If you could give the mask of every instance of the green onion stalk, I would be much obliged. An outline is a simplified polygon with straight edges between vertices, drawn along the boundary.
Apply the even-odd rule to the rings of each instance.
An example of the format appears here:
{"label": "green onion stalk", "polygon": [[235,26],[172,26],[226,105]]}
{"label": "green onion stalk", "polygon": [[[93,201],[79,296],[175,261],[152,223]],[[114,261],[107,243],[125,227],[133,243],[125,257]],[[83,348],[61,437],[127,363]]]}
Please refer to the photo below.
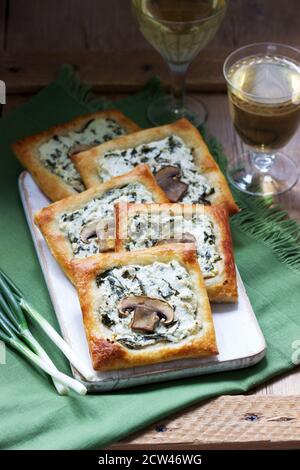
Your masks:
{"label": "green onion stalk", "polygon": [[65,355],[76,368],[86,379],[90,380],[93,376],[90,372],[79,360],[75,353],[70,347],[47,321],[32,306],[25,298],[21,291],[11,279],[0,269],[0,339],[13,348],[22,354],[33,363],[45,372],[50,375],[59,394],[63,395],[67,394],[70,388],[83,396],[87,391],[86,387],[80,382],[64,374],[58,370],[44,349],[31,333],[27,322],[24,313],[36,321],[39,325]]}
{"label": "green onion stalk", "polygon": [[[6,293],[7,301],[1,292],[0,295],[0,329],[2,326],[2,333],[6,325],[5,331],[7,335],[5,339],[8,344],[15,347],[18,342],[18,337],[24,339],[26,342],[40,358],[53,367],[56,367],[48,355],[31,333],[22,311],[11,294],[6,285],[0,277],[0,291]],[[68,388],[60,382],[53,378],[53,382],[59,394],[64,395],[68,393]],[[9,327],[11,331],[7,331]],[[10,304],[6,301],[10,302]],[[1,335],[1,328],[0,333]]]}

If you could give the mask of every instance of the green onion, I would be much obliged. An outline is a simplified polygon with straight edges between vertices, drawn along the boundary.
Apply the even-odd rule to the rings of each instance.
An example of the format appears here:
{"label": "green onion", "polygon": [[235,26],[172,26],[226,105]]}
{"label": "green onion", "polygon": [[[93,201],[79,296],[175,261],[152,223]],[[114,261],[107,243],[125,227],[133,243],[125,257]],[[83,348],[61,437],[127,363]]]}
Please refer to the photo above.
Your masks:
{"label": "green onion", "polygon": [[[25,299],[22,293],[12,280],[0,269],[0,339],[21,353],[41,369],[51,376],[58,393],[63,394],[68,394],[68,387],[81,394],[85,394],[87,390],[85,386],[80,382],[58,371],[54,364],[46,352],[34,337],[30,331],[25,317],[23,311],[28,314],[37,321],[42,328],[59,347],[62,351],[67,350],[68,354],[67,357],[76,355],[72,350],[64,341],[53,328]],[[85,367],[75,367],[82,373],[80,369],[85,371]],[[76,365],[80,362],[76,359]],[[87,376],[91,375],[88,371]]]}
{"label": "green onion", "polygon": [[[36,354],[42,359],[54,368],[55,366],[51,359],[45,351],[33,336],[30,331],[23,313],[19,307],[15,302],[15,299],[11,297],[10,293],[7,287],[3,281],[0,276],[0,287],[1,291],[6,293],[8,303],[11,299],[10,306],[6,301],[4,296],[0,293],[0,307],[2,310],[2,322],[3,320],[3,313],[10,322],[10,327],[14,332],[18,336],[25,340],[31,347]],[[54,385],[60,395],[66,395],[68,392],[68,388],[61,383],[55,379],[53,379]],[[13,309],[13,305],[16,308],[14,316]]]}
{"label": "green onion", "polygon": [[13,281],[0,269],[0,280],[2,276],[2,278],[9,287],[14,297],[19,305],[31,318],[35,320],[48,336],[56,345],[85,379],[90,380],[94,379],[94,373],[89,370],[79,359],[76,354],[69,345],[65,341],[56,331],[34,307],[25,299],[23,294]]}

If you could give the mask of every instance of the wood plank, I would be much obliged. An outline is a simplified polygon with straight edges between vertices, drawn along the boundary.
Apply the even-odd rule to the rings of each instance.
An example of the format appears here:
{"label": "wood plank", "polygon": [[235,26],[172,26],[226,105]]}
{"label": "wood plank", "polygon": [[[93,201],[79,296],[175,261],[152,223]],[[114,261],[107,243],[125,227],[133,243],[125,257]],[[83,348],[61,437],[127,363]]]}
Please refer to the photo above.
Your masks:
{"label": "wood plank", "polygon": [[[134,91],[142,87],[146,81],[156,74],[160,76],[165,84],[169,82],[167,67],[163,60],[154,50],[150,49],[142,54],[137,54],[130,52],[122,54],[116,53],[112,55],[103,53],[99,51],[43,51],[35,52],[28,51],[6,52],[2,54],[0,66],[0,75],[7,84],[8,93],[34,93],[53,80],[56,76],[62,63],[74,64],[79,72],[82,80],[92,85],[97,92],[125,92]],[[187,76],[187,88],[194,91],[225,91],[225,82],[222,75],[222,64],[229,51],[228,49],[217,49],[209,52],[203,51],[191,66]]]}
{"label": "wood plank", "polygon": [[[58,0],[45,1],[33,0],[10,0],[10,10],[7,43],[9,50],[22,49],[28,49],[29,44],[31,49],[41,48],[48,49],[52,48],[59,49],[77,48],[88,49],[99,49],[104,53],[127,52],[131,50],[136,52],[152,49],[139,31],[138,24],[131,10],[131,0],[111,0],[107,3],[107,0],[66,0],[62,2]],[[221,45],[225,42],[228,46],[232,46],[231,33],[231,22],[229,13],[228,21],[223,23],[222,27],[214,42],[215,45]],[[30,29],[26,26],[30,24]]]}
{"label": "wood plank", "polygon": [[232,29],[231,33],[234,47],[239,47],[246,44],[268,41],[268,42],[285,43],[294,45],[299,43],[299,18],[297,14],[299,7],[299,0],[289,0],[286,3],[281,0],[235,0],[230,2],[228,11],[226,21],[230,22]]}
{"label": "wood plank", "polygon": [[[51,48],[60,50],[70,48],[99,49],[104,52],[127,51],[133,47],[136,50],[150,49],[151,47],[139,32],[137,24],[131,12],[131,0],[93,0],[63,0],[42,0],[10,0],[10,15],[7,42],[9,50],[22,49]],[[29,23],[31,27],[27,28]]]}
{"label": "wood plank", "polygon": [[[105,52],[127,52],[131,50],[139,51],[151,48],[139,32],[136,22],[131,13],[130,0],[84,0],[66,0],[62,2],[58,0],[9,0],[9,24],[7,40],[7,49],[47,49],[51,48],[62,49],[72,48],[99,49]],[[262,41],[286,42],[293,44],[299,41],[299,28],[297,12],[299,4],[299,0],[289,0],[287,4],[281,0],[247,0],[236,0],[229,2],[227,14],[216,37],[208,47],[235,47],[248,43]]]}
{"label": "wood plank", "polygon": [[[79,0],[42,0],[9,0],[9,25],[7,33],[7,49],[46,49],[51,47],[56,49],[73,48],[84,48],[88,47],[89,43],[88,35],[89,27],[87,20],[88,16],[88,7],[91,1],[89,0],[83,2]],[[99,1],[99,11],[101,6]]]}
{"label": "wood plank", "polygon": [[8,0],[0,0],[0,48],[1,52],[5,47],[6,43],[6,30],[7,26],[8,6]]}
{"label": "wood plank", "polygon": [[126,450],[133,449],[142,450],[151,449],[155,450],[164,449],[202,449],[298,449],[300,437],[300,401],[298,396],[280,397],[244,396],[224,396],[215,400],[207,402],[201,406],[197,405],[148,427],[141,432],[110,446],[110,451],[119,449]]}
{"label": "wood plank", "polygon": [[[140,32],[137,21],[131,10],[131,0],[123,0],[122,3],[118,0],[110,0],[110,3],[97,0],[97,2],[91,1],[88,3],[89,7],[90,20],[89,39],[90,48],[95,49],[100,49],[106,52],[114,53],[117,51],[124,52],[133,51],[137,52],[146,50],[152,48]],[[231,20],[231,15],[232,5],[229,5],[229,11],[218,32],[215,38],[208,47],[211,48],[223,47],[225,46],[229,47],[233,46]],[[105,22],[101,23],[101,28],[99,28],[99,17],[105,18]],[[99,12],[101,4],[101,13]]]}
{"label": "wood plank", "polygon": [[294,394],[300,396],[300,369],[298,366],[294,371],[285,374],[265,384],[265,386],[259,388],[256,393],[259,395],[265,394],[269,396],[285,396]]}
{"label": "wood plank", "polygon": [[[8,83],[8,93],[34,92],[53,79],[61,63],[67,62],[77,64],[83,77],[100,92],[131,91],[138,89],[153,73],[160,74],[167,84],[168,80],[167,69],[159,54],[151,48],[141,35],[130,10],[130,0],[117,1],[87,0],[83,3],[79,0],[54,0],[41,2],[37,0],[10,0],[7,31],[5,44],[12,53],[4,56],[0,71]],[[225,91],[225,85],[222,75],[222,65],[225,57],[232,49],[248,42],[268,40],[287,42],[297,45],[299,41],[297,17],[294,13],[298,5],[298,0],[289,0],[289,9],[279,0],[272,0],[244,2],[240,0],[229,3],[227,16],[217,36],[192,64],[188,76],[188,89],[195,91]],[[0,5],[8,5],[7,0],[0,0]],[[88,53],[83,49],[90,49]],[[278,28],[279,21],[282,27]]]}

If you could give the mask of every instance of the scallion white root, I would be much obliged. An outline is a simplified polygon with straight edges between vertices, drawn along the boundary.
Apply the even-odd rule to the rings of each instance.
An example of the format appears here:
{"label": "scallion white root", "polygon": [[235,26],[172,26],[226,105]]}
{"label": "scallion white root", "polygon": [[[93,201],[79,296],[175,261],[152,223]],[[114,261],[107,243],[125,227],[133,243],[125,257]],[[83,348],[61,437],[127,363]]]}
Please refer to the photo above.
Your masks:
{"label": "scallion white root", "polygon": [[29,316],[36,321],[43,330],[54,343],[64,354],[83,377],[87,380],[93,380],[94,375],[78,358],[73,350],[56,331],[40,313],[38,312],[22,298],[20,301],[20,305]]}
{"label": "scallion white root", "polygon": [[47,363],[42,360],[38,355],[34,353],[26,346],[19,341],[14,341],[12,338],[11,345],[48,374],[67,387],[69,387],[79,394],[84,396],[87,392],[85,385],[78,381],[72,378],[67,375],[60,372],[54,367],[51,366]]}
{"label": "scallion white root", "polygon": [[39,324],[43,330],[59,348],[76,368],[85,378],[90,379],[93,375],[78,359],[74,352],[55,330],[25,299],[21,291],[7,275],[0,269],[0,339],[4,341],[21,353],[41,369],[50,375],[59,394],[68,394],[69,387],[81,395],[88,393],[85,385],[63,373],[58,370],[44,349],[33,336],[29,329],[24,313],[26,313]]}
{"label": "scallion white root", "polygon": [[[54,364],[46,352],[41,346],[38,342],[33,336],[29,330],[23,332],[23,335],[33,350],[42,360],[50,366],[56,369],[57,370],[56,366]],[[55,387],[57,391],[60,395],[67,395],[69,390],[68,389],[68,388],[59,381],[53,377],[52,376],[52,380]]]}

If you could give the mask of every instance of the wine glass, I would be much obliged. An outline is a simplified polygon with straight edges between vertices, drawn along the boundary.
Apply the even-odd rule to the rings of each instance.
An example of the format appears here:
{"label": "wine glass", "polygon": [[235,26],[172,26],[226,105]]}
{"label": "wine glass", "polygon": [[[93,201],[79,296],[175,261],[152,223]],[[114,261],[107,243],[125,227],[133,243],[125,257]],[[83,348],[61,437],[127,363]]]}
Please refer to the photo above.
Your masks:
{"label": "wine glass", "polygon": [[241,139],[249,149],[228,167],[228,177],[232,184],[243,192],[253,195],[273,195],[282,193],[293,187],[298,182],[298,171],[294,162],[286,155],[278,150],[287,144],[298,128],[300,120],[300,51],[292,47],[279,44],[267,43],[259,43],[243,47],[231,53],[224,63],[224,74],[227,84],[230,114],[236,131]]}
{"label": "wine glass", "polygon": [[201,101],[185,96],[185,83],[186,73],[190,63],[215,35],[224,16],[227,4],[227,0],[132,0],[133,10],[137,18],[141,32],[153,47],[161,54],[168,64],[171,75],[171,96],[162,97],[153,101],[148,108],[148,118],[155,126],[173,122],[182,117],[188,118],[196,127],[207,119],[207,110]]}

